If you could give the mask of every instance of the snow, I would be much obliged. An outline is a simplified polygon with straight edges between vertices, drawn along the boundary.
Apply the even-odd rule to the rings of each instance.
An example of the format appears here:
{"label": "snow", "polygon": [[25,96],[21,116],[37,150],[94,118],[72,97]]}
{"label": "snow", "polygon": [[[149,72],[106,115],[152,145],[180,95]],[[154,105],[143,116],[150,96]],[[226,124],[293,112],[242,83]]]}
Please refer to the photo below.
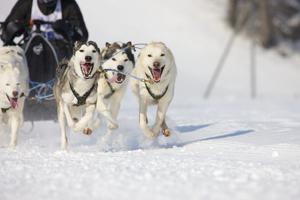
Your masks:
{"label": "snow", "polygon": [[[116,131],[110,145],[101,140],[106,128],[99,129],[90,137],[73,133],[69,135],[70,147],[68,153],[59,150],[59,128],[56,122],[35,122],[33,128],[31,123],[26,122],[19,135],[19,143],[16,150],[8,149],[9,132],[3,128],[0,132],[0,200],[20,199],[24,200],[41,199],[234,199],[242,200],[259,199],[297,200],[300,196],[300,120],[299,94],[300,78],[299,57],[282,58],[275,52],[258,49],[258,99],[250,100],[249,77],[249,53],[250,43],[244,36],[239,37],[212,94],[212,99],[203,100],[202,95],[231,32],[224,23],[224,11],[225,1],[211,0],[161,1],[157,0],[147,1],[130,0],[126,1],[88,1],[78,0],[90,31],[90,38],[103,46],[105,41],[124,41],[131,40],[135,43],[157,40],[164,41],[174,52],[178,68],[178,76],[175,98],[168,112],[168,121],[173,131],[173,136],[169,139],[160,137],[157,144],[151,144],[144,139],[138,126],[137,105],[129,89],[124,99],[119,117],[120,129]],[[0,8],[0,20],[5,18],[14,1],[6,1]],[[151,110],[152,120],[155,111]]]}

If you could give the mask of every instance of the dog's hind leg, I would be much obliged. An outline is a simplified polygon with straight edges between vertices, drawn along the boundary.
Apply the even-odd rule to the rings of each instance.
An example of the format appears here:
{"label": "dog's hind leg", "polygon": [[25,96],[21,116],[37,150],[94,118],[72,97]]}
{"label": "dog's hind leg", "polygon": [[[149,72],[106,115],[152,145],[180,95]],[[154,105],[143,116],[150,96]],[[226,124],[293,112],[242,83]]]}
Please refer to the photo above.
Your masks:
{"label": "dog's hind leg", "polygon": [[67,144],[68,142],[66,132],[65,120],[65,116],[62,103],[59,103],[58,108],[58,121],[60,126],[61,134],[61,149],[66,150],[67,150]]}

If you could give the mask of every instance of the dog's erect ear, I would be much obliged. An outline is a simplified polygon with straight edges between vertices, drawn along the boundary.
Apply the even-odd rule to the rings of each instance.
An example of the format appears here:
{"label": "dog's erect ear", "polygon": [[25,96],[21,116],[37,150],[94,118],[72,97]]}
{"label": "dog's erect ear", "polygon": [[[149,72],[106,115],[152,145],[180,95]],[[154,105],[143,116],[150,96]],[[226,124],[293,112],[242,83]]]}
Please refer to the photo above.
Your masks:
{"label": "dog's erect ear", "polygon": [[90,45],[94,46],[94,47],[99,54],[100,54],[100,49],[97,44],[96,42],[92,41],[88,41],[88,43],[86,44]]}
{"label": "dog's erect ear", "polygon": [[75,55],[76,51],[78,51],[84,43],[80,41],[76,41],[74,44],[73,51],[73,55]]}
{"label": "dog's erect ear", "polygon": [[111,45],[109,42],[106,42],[105,45],[108,49]]}
{"label": "dog's erect ear", "polygon": [[129,41],[126,43],[126,47],[127,47],[135,52],[136,51],[135,46],[131,43],[133,42]]}

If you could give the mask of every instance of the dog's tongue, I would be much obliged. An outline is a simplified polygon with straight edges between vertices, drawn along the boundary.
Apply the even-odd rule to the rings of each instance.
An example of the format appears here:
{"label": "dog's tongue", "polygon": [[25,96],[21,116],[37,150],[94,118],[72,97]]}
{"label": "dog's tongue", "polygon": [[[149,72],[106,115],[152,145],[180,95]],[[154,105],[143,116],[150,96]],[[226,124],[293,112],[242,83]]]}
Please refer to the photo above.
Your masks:
{"label": "dog's tongue", "polygon": [[88,75],[90,71],[91,67],[91,64],[87,63],[86,62],[83,66],[83,70],[84,74]]}
{"label": "dog's tongue", "polygon": [[113,75],[113,77],[112,77],[106,81],[110,82],[108,83],[112,83],[116,82],[116,79],[117,81],[118,77],[115,73],[115,75]]}
{"label": "dog's tongue", "polygon": [[161,69],[152,69],[152,71],[153,77],[155,81],[159,81],[161,77]]}
{"label": "dog's tongue", "polygon": [[14,109],[18,107],[18,104],[17,99],[10,99],[10,103],[12,108]]}

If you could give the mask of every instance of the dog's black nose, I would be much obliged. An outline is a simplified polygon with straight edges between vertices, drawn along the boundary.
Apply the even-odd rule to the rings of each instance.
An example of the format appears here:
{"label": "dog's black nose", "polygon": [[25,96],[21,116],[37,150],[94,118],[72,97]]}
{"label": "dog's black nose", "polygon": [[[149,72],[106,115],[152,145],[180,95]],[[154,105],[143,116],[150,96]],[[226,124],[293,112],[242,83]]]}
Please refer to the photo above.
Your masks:
{"label": "dog's black nose", "polygon": [[19,93],[17,91],[13,91],[12,94],[14,97],[17,97]]}
{"label": "dog's black nose", "polygon": [[124,70],[124,66],[122,65],[118,65],[117,68],[119,71],[123,71]]}
{"label": "dog's black nose", "polygon": [[154,61],[153,66],[156,68],[160,67],[160,63],[159,62],[155,62]]}
{"label": "dog's black nose", "polygon": [[90,56],[85,56],[85,60],[88,62],[90,62],[92,59],[92,57]]}

